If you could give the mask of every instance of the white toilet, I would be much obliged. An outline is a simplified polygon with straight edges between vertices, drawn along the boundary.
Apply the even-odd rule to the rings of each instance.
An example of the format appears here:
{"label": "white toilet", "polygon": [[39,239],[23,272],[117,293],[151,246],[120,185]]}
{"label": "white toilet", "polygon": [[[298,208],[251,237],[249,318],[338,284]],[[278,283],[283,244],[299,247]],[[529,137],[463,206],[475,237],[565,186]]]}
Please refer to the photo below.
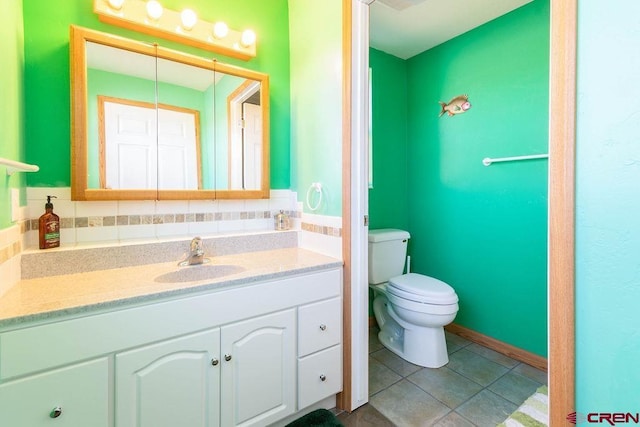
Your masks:
{"label": "white toilet", "polygon": [[407,231],[392,229],[369,230],[368,249],[369,283],[374,292],[373,308],[375,317],[380,329],[378,337],[381,343],[387,348],[409,362],[424,367],[437,368],[449,363],[444,332],[444,326],[452,322],[458,310],[458,298],[453,288],[447,284],[434,278],[414,273],[403,274],[409,235]]}

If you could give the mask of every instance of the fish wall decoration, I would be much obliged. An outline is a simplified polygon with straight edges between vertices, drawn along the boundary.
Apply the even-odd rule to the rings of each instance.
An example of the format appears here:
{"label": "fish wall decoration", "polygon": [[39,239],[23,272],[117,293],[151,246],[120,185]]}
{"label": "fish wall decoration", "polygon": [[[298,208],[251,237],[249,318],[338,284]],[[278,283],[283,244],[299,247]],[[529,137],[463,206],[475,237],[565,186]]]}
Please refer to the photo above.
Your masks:
{"label": "fish wall decoration", "polygon": [[471,108],[471,104],[468,100],[468,95],[461,95],[457,96],[447,103],[440,101],[441,109],[439,116],[440,117],[446,112],[449,116],[453,116],[456,114],[460,114],[465,112]]}

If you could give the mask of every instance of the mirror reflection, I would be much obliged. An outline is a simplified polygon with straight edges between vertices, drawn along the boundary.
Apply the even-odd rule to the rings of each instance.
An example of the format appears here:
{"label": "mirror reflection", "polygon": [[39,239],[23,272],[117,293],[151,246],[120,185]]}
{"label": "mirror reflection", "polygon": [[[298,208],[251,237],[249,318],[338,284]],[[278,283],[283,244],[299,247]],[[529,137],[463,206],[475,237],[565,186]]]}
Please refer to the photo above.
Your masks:
{"label": "mirror reflection", "polygon": [[218,198],[265,198],[269,193],[268,158],[268,77],[264,74],[105,34],[75,27],[72,31],[72,64],[87,64],[72,70],[72,92],[74,119],[72,192],[76,200]]}

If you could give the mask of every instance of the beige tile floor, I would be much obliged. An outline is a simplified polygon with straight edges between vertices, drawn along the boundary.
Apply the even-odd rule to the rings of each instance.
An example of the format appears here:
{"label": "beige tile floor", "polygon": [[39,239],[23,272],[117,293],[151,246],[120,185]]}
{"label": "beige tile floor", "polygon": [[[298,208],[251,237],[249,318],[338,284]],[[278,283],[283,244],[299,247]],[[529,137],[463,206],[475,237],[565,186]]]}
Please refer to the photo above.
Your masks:
{"label": "beige tile floor", "polygon": [[371,328],[369,340],[369,403],[349,414],[343,413],[337,416],[346,427],[382,427],[473,426],[484,427],[495,426],[504,420],[540,386],[547,383],[546,373],[489,349],[447,332],[446,336],[450,361],[446,366],[438,369],[423,368],[405,361],[382,346],[377,339],[378,328]]}

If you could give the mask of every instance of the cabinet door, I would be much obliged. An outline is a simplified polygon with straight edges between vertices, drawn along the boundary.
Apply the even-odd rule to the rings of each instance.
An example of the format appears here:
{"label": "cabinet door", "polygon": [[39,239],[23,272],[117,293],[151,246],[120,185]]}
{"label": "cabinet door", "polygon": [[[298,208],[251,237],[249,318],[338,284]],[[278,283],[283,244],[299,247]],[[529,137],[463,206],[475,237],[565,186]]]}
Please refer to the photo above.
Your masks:
{"label": "cabinet door", "polygon": [[222,373],[221,409],[223,426],[265,426],[295,412],[296,381],[295,348],[295,311],[293,309],[235,323],[223,328],[221,333]]}
{"label": "cabinet door", "polygon": [[31,427],[50,426],[73,427],[107,427],[109,423],[108,406],[109,392],[108,381],[109,371],[107,358],[96,360],[38,374],[21,379],[0,384],[0,426],[26,426]]}
{"label": "cabinet door", "polygon": [[220,379],[219,348],[220,333],[219,328],[143,347],[116,355],[115,361],[116,381],[116,427],[174,427],[178,426],[201,427],[219,427],[219,396]]}

